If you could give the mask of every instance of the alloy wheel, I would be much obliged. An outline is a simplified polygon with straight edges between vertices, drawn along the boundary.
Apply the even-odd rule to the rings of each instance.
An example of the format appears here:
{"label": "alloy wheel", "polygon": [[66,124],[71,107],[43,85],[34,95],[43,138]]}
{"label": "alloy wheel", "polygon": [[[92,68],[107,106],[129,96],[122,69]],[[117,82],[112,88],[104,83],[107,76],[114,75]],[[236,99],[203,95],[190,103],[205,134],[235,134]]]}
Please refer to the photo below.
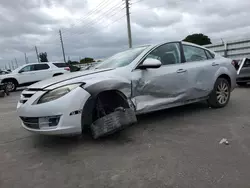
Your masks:
{"label": "alloy wheel", "polygon": [[220,82],[217,87],[216,93],[217,99],[217,100],[221,105],[225,105],[223,104],[227,103],[229,96],[229,87],[227,83],[225,82]]}
{"label": "alloy wheel", "polygon": [[6,87],[8,91],[13,91],[15,87],[15,84],[12,82],[7,82],[6,85],[7,83]]}

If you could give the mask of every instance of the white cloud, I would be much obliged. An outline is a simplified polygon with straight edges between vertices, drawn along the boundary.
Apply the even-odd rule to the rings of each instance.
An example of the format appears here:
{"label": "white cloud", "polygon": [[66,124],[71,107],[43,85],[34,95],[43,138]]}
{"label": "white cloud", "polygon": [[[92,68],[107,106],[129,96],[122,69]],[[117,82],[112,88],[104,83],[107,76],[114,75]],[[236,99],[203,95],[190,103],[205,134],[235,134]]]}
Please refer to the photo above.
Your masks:
{"label": "white cloud", "polygon": [[[7,0],[1,0],[0,5],[0,25],[1,29],[0,36],[0,66],[4,66],[5,63],[17,58],[19,64],[24,63],[24,53],[27,53],[30,62],[36,61],[36,57],[34,47],[36,45],[39,51],[47,51],[49,60],[63,60],[62,56],[58,31],[62,29],[66,55],[78,61],[79,57],[90,56],[99,58],[110,55],[115,52],[127,48],[127,33],[124,1],[118,0],[31,0],[18,0],[13,1]],[[131,20],[133,43],[135,45],[140,45],[146,43],[152,43],[175,40],[181,40],[189,34],[194,33],[201,32],[207,35],[214,41],[218,40],[221,38],[227,39],[232,38],[248,37],[249,23],[248,18],[250,14],[249,10],[250,2],[249,0],[180,0],[131,0]]]}

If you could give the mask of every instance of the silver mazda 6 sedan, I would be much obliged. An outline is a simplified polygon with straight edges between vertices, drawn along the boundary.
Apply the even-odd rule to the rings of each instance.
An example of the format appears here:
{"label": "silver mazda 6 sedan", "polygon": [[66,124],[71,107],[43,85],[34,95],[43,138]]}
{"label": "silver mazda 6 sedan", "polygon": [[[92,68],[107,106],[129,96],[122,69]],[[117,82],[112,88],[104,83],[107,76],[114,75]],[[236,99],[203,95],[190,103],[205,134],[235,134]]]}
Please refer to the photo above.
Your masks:
{"label": "silver mazda 6 sedan", "polygon": [[29,131],[42,134],[53,135],[65,135],[80,134],[85,130],[90,130],[94,136],[96,138],[107,133],[112,133],[128,124],[136,122],[136,115],[197,102],[207,100],[209,105],[214,108],[220,108],[226,106],[230,98],[231,91],[235,88],[236,82],[236,72],[231,60],[223,57],[203,47],[189,43],[180,41],[168,42],[155,45],[149,45],[137,47],[118,53],[102,62],[86,70],[56,77],[42,81],[30,86],[22,92],[20,100],[17,106],[17,110],[22,122],[22,126]]}

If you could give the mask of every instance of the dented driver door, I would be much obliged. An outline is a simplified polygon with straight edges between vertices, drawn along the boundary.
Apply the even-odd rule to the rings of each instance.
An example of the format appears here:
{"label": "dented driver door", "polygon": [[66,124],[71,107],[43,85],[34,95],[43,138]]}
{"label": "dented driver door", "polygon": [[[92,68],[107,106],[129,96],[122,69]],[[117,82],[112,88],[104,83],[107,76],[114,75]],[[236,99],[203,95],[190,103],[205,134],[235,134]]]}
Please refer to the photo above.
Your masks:
{"label": "dented driver door", "polygon": [[132,99],[136,107],[137,114],[145,113],[162,109],[173,106],[178,103],[184,101],[188,98],[187,94],[189,89],[188,78],[188,74],[186,69],[185,71],[184,65],[181,61],[180,47],[178,43],[167,43],[157,48],[150,53],[146,58],[155,58],[161,61],[162,66],[158,68],[152,68],[142,69],[138,68],[132,72]]}

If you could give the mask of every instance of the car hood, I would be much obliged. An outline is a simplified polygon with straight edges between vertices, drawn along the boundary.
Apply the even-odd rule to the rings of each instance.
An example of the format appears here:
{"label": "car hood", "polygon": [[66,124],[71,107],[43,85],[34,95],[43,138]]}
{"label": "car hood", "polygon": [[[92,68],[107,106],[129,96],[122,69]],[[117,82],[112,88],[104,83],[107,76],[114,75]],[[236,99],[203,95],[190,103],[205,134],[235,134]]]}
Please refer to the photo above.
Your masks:
{"label": "car hood", "polygon": [[88,76],[89,75],[101,73],[113,70],[114,69],[97,69],[95,70],[87,70],[78,72],[70,73],[58,76],[48,79],[41,81],[32,85],[27,88],[30,89],[45,89],[49,87],[57,84],[63,82],[69,81],[75,79],[79,80],[79,79],[83,78],[82,82],[84,82],[84,78]]}
{"label": "car hood", "polygon": [[9,73],[7,74],[0,74],[0,80],[3,79],[17,75],[13,73]]}

